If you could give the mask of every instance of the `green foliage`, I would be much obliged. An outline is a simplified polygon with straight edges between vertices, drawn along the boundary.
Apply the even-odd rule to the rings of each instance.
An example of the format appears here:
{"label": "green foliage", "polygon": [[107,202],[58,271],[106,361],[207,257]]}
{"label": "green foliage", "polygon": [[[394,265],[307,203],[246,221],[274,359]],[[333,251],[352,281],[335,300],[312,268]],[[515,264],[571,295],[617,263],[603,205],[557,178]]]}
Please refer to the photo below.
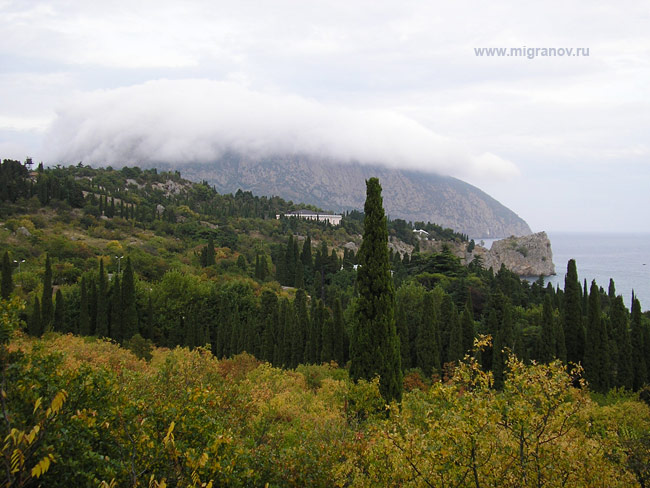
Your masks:
{"label": "green foliage", "polygon": [[1,270],[1,276],[0,297],[5,300],[9,299],[12,293],[14,288],[13,279],[12,275],[13,271],[9,257],[8,251],[5,251],[2,261]]}
{"label": "green foliage", "polygon": [[400,400],[402,391],[402,375],[399,344],[394,319],[394,293],[390,270],[387,242],[387,230],[381,194],[381,187],[377,178],[372,178],[367,181],[367,194],[364,210],[365,215],[363,240],[358,257],[360,266],[357,276],[357,284],[360,298],[358,302],[355,328],[351,340],[351,359],[350,374],[354,380],[371,379],[378,374],[380,378],[380,389],[385,401]]}

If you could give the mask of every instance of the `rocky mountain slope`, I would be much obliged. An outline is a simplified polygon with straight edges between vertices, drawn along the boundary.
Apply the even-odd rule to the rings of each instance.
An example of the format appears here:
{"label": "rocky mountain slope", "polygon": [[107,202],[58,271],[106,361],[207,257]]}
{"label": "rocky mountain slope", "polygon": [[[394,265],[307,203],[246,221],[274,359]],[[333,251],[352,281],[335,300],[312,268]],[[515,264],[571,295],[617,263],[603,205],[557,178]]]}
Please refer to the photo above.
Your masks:
{"label": "rocky mountain slope", "polygon": [[220,192],[235,192],[239,189],[249,190],[258,195],[275,195],[288,199],[316,205],[324,209],[338,212],[363,208],[365,197],[365,180],[373,175],[381,180],[385,208],[391,218],[400,218],[411,221],[430,221],[466,234],[472,237],[500,237],[530,234],[531,230],[526,222],[509,209],[479,189],[455,178],[353,163],[349,164],[310,157],[280,156],[269,158],[250,158],[235,154],[229,154],[211,164],[191,165],[156,164],[158,168],[180,169],[185,177],[196,181],[206,180]]}
{"label": "rocky mountain slope", "polygon": [[508,238],[494,242],[488,251],[480,252],[484,248],[476,247],[475,254],[482,255],[485,268],[492,268],[495,272],[504,264],[506,268],[521,276],[538,276],[543,275],[548,276],[556,274],[552,256],[551,242],[545,232],[540,232],[535,234],[519,237],[512,236]]}

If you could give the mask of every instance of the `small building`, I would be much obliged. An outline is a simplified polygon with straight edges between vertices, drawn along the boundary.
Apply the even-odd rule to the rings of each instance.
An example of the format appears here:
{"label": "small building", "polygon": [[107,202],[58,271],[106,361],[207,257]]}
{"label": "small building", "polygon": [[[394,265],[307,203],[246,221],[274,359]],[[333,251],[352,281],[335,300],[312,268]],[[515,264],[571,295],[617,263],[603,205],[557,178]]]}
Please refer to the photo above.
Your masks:
{"label": "small building", "polygon": [[414,229],[413,232],[414,233],[421,237],[428,237],[429,235],[430,234],[426,231],[422,229]]}
{"label": "small building", "polygon": [[[342,215],[335,214],[321,213],[316,212],[309,210],[299,210],[284,214],[283,216],[287,218],[295,217],[308,220],[325,221],[329,223],[334,226],[340,225]],[[279,219],[282,215],[276,215],[276,218]]]}

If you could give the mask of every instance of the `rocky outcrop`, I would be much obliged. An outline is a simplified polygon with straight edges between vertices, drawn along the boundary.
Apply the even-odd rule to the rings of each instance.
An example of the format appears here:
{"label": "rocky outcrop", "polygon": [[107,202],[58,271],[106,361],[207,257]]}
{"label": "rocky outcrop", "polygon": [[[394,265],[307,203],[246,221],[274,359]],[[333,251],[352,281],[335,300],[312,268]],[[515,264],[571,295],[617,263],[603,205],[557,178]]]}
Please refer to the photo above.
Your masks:
{"label": "rocky outcrop", "polygon": [[280,155],[275,157],[255,158],[229,153],[213,163],[175,165],[163,162],[156,163],[158,169],[177,169],[182,171],[184,177],[197,181],[207,181],[222,193],[233,193],[240,189],[259,195],[276,195],[288,200],[316,205],[326,210],[338,212],[363,208],[366,194],[365,181],[371,177],[378,177],[381,183],[384,207],[391,218],[399,218],[409,221],[430,221],[474,237],[496,238],[511,235],[523,235],[532,233],[526,222],[509,209],[479,189],[456,178],[349,162],[344,162],[299,155]]}
{"label": "rocky outcrop", "polygon": [[511,237],[494,242],[489,251],[477,246],[473,254],[481,256],[486,269],[492,268],[496,272],[503,264],[508,269],[521,276],[555,275],[555,269],[552,257],[551,243],[545,231],[521,237]]}

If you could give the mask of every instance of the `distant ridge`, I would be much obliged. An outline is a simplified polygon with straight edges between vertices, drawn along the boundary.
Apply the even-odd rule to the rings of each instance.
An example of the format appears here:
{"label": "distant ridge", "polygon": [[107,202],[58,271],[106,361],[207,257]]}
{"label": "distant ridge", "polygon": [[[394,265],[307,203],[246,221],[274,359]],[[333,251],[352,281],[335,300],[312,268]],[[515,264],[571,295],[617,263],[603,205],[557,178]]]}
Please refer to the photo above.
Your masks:
{"label": "distant ridge", "polygon": [[232,193],[240,189],[259,195],[276,195],[286,199],[316,205],[326,210],[339,211],[362,209],[365,198],[365,180],[373,176],[379,177],[383,189],[384,206],[390,218],[400,218],[411,221],[430,221],[466,234],[472,237],[484,237],[491,238],[530,234],[531,230],[527,223],[512,211],[476,187],[455,178],[413,171],[408,171],[355,163],[345,163],[308,156],[290,155],[256,158],[229,153],[212,163],[196,164],[183,164],[157,163],[153,166],[165,169],[179,169],[187,179],[198,181],[206,180],[221,193]]}

